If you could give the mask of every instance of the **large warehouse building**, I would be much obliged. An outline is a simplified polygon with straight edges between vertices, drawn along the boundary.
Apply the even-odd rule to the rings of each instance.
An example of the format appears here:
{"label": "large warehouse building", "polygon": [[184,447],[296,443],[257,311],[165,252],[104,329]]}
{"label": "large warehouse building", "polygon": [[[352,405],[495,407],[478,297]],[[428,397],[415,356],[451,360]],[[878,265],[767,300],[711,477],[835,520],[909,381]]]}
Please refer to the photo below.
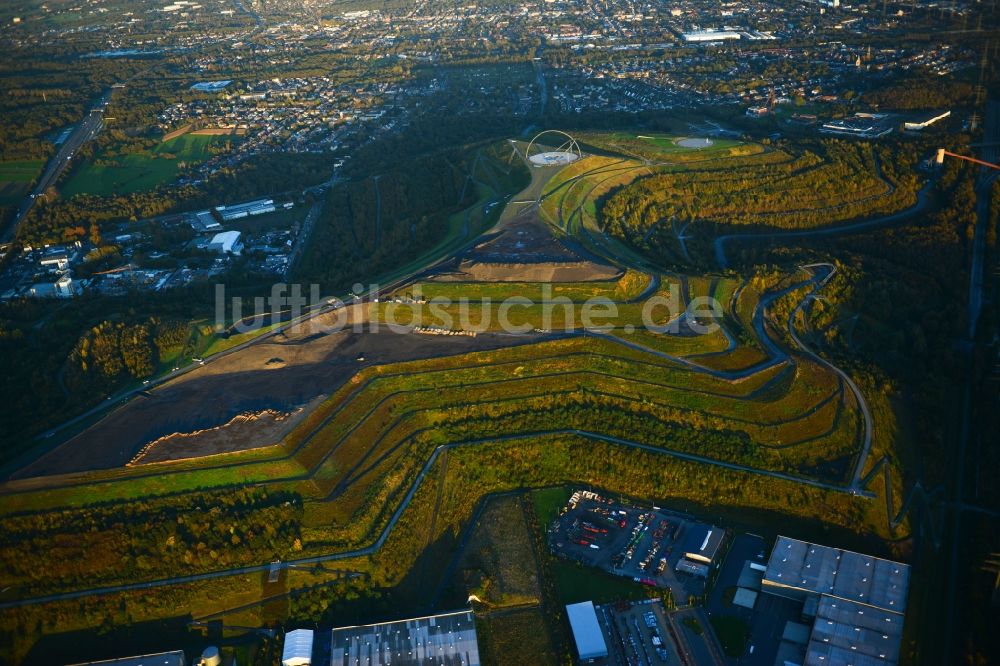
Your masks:
{"label": "large warehouse building", "polygon": [[442,666],[480,666],[480,662],[474,616],[471,610],[453,612],[405,620],[358,626],[352,626],[333,629],[331,641],[331,666]]}
{"label": "large warehouse building", "polygon": [[579,656],[580,661],[584,663],[608,656],[608,649],[600,628],[595,609],[592,601],[566,605],[567,614]]}
{"label": "large warehouse building", "polygon": [[786,537],[778,537],[762,581],[762,592],[804,601],[804,615],[815,617],[801,663],[805,666],[894,666],[898,663],[910,573],[908,565],[850,551],[809,543]]}
{"label": "large warehouse building", "polygon": [[227,206],[223,205],[215,207],[215,209],[224,222],[229,222],[239,219],[274,212],[276,209],[273,199],[263,199]]}
{"label": "large warehouse building", "polygon": [[282,666],[310,666],[312,661],[312,656],[314,632],[308,629],[297,629],[287,633],[284,642],[281,662]]}

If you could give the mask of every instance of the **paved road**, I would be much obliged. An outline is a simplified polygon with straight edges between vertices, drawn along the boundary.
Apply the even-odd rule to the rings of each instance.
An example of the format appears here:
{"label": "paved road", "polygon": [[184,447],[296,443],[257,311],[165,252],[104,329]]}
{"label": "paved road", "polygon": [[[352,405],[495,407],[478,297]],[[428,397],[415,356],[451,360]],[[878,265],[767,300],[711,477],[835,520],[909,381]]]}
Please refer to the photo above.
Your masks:
{"label": "paved road", "polygon": [[793,323],[799,313],[803,312],[807,304],[811,302],[818,292],[834,275],[836,268],[833,264],[822,263],[802,267],[809,270],[816,269],[823,269],[827,271],[824,277],[818,282],[814,283],[814,287],[810,294],[798,304],[789,316],[788,329],[793,340],[802,352],[821,365],[827,368],[839,376],[850,389],[854,395],[863,416],[865,427],[862,450],[859,456],[851,479],[850,488],[854,494],[861,494],[864,485],[862,480],[863,474],[871,449],[874,427],[873,418],[868,404],[858,386],[848,374],[816,353],[803,343],[798,336]]}
{"label": "paved road", "polygon": [[16,232],[40,196],[56,183],[58,179],[82,145],[93,138],[103,126],[103,112],[111,96],[110,90],[101,97],[76,127],[50,160],[45,170],[32,191],[21,204],[13,222],[3,233],[0,242],[9,242],[15,238]]}

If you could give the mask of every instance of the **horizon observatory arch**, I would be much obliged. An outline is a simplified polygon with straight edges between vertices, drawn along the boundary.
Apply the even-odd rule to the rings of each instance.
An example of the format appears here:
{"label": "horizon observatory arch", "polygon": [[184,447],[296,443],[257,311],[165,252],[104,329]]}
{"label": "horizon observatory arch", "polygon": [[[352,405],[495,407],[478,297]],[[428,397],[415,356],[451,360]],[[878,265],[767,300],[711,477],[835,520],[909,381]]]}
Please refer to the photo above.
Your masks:
{"label": "horizon observatory arch", "polygon": [[[530,141],[525,151],[525,155],[530,163],[535,167],[554,166],[564,166],[576,161],[583,156],[576,139],[564,131],[554,129],[541,131]],[[537,140],[547,135],[556,135],[566,139],[554,150],[543,150],[543,146],[536,145]],[[533,147],[536,152],[532,153]]]}

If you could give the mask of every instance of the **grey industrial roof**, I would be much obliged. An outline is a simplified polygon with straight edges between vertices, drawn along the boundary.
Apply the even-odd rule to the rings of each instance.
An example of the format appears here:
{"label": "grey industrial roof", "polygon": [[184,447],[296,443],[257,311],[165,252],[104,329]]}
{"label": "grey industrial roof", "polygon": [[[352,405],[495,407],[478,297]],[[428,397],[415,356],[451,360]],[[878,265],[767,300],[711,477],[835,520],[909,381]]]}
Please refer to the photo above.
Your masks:
{"label": "grey industrial roof", "polygon": [[732,603],[735,605],[750,609],[754,609],[758,595],[757,591],[741,587],[737,587]]}
{"label": "grey industrial roof", "polygon": [[761,588],[764,572],[755,569],[751,566],[752,562],[748,559],[744,564],[738,579],[737,586],[753,590],[760,590]]}
{"label": "grey industrial roof", "polygon": [[332,629],[331,666],[382,666],[390,664],[394,666],[480,666],[474,617],[471,609],[406,620]]}
{"label": "grey industrial roof", "polygon": [[840,549],[813,544],[781,536],[771,554],[763,581],[765,585],[784,587],[842,598],[901,613],[905,611],[910,572],[908,565]]}
{"label": "grey industrial roof", "polygon": [[684,544],[684,553],[689,556],[699,556],[711,561],[715,559],[721,545],[725,530],[714,526],[699,524],[692,524],[688,529]]}
{"label": "grey industrial roof", "polygon": [[598,622],[594,606],[591,601],[566,605],[567,614],[579,655],[581,660],[591,659],[608,656],[608,650]]}
{"label": "grey industrial roof", "polygon": [[797,644],[804,645],[808,644],[811,632],[811,627],[807,625],[789,620],[785,624],[782,635],[782,640]]}
{"label": "grey industrial roof", "polygon": [[73,666],[184,666],[185,662],[184,652],[180,650],[175,651],[165,652],[114,659],[103,661],[95,661],[78,664]]}
{"label": "grey industrial roof", "polygon": [[899,614],[846,600],[824,595],[820,597],[817,613],[809,643],[807,647],[805,664],[812,666],[843,666],[894,665],[898,663],[903,625],[903,618]]}

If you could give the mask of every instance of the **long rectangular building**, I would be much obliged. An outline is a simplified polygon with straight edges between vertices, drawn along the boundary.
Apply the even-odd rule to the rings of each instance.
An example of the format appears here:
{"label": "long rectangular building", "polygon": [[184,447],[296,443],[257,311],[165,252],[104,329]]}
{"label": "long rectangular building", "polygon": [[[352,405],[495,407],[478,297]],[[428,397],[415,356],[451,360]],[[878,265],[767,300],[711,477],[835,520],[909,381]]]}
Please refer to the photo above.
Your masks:
{"label": "long rectangular building", "polygon": [[762,584],[765,590],[780,595],[803,599],[810,594],[824,594],[904,614],[910,573],[908,565],[840,549],[805,542],[780,536],[772,552]]}
{"label": "long rectangular building", "polygon": [[222,205],[215,208],[217,212],[225,223],[231,221],[257,215],[274,212],[276,209],[273,199],[262,199],[228,206]]}
{"label": "long rectangular building", "polygon": [[405,620],[333,629],[331,643],[331,666],[459,666],[480,666],[480,662],[474,616],[471,609]]}
{"label": "long rectangular building", "polygon": [[693,42],[697,43],[706,42],[716,42],[726,40],[738,40],[742,37],[738,32],[727,30],[718,31],[714,30],[706,30],[702,31],[695,31],[683,33],[681,38],[686,42]]}

